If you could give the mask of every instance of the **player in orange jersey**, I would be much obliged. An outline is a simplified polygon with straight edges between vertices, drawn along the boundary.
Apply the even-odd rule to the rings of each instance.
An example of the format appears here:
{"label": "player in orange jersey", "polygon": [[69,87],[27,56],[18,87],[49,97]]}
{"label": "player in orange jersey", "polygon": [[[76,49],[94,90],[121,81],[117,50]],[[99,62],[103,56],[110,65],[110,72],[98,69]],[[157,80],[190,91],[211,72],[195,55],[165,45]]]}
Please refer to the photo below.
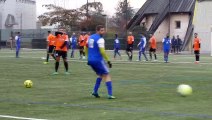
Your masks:
{"label": "player in orange jersey", "polygon": [[80,55],[80,59],[85,58],[84,48],[85,44],[85,41],[86,37],[84,32],[80,34],[82,35],[79,36],[78,42]]}
{"label": "player in orange jersey", "polygon": [[126,52],[128,56],[130,61],[132,61],[133,55],[133,49],[134,39],[134,35],[133,37],[132,32],[129,32],[129,34],[127,38],[127,47]]}
{"label": "player in orange jersey", "polygon": [[63,32],[55,32],[56,40],[56,49],[55,47],[56,55],[55,53],[56,57],[55,70],[56,71],[52,74],[56,75],[58,74],[58,70],[59,66],[60,58],[62,56],[64,63],[65,69],[65,71],[66,69],[65,74],[69,74],[68,71],[68,64],[67,59],[68,43],[68,39],[67,41],[63,35]]}
{"label": "player in orange jersey", "polygon": [[47,44],[47,50],[48,48],[46,60],[44,63],[44,64],[48,64],[49,60],[49,55],[50,55],[55,59],[56,59],[54,55],[55,43],[55,37],[52,33],[51,35],[51,31],[48,31]]}
{"label": "player in orange jersey", "polygon": [[200,59],[200,54],[201,42],[200,38],[199,38],[197,33],[195,33],[194,36],[195,38],[194,39],[193,46],[194,52],[196,59],[195,63],[198,64]]}
{"label": "player in orange jersey", "polygon": [[150,47],[149,51],[150,57],[150,62],[152,59],[152,52],[154,54],[155,60],[156,61],[157,61],[157,57],[156,52],[157,44],[155,36],[152,34],[150,34],[150,41],[149,39]]}

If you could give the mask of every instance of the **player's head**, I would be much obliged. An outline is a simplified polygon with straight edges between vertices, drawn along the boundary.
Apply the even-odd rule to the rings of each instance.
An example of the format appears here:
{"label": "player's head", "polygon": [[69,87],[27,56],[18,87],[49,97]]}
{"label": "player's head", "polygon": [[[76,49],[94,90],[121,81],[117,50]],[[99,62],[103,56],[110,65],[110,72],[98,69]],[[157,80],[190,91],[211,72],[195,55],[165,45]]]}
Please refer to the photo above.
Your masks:
{"label": "player's head", "polygon": [[198,36],[198,33],[194,33],[195,38],[199,37]]}
{"label": "player's head", "polygon": [[172,37],[175,38],[175,36]]}
{"label": "player's head", "polygon": [[88,32],[87,35],[91,35],[91,32]]}
{"label": "player's head", "polygon": [[132,34],[132,32],[127,33],[131,36]]}
{"label": "player's head", "polygon": [[50,32],[52,31],[48,31],[48,34],[52,33]]}
{"label": "player's head", "polygon": [[118,34],[113,35],[116,37],[114,38],[118,38]]}
{"label": "player's head", "polygon": [[101,36],[105,34],[105,29],[103,25],[98,25],[96,28],[97,35],[98,34],[102,35]]}
{"label": "player's head", "polygon": [[63,35],[63,33],[59,31],[57,31],[56,33],[55,31],[55,36],[57,37],[61,37],[59,36]]}
{"label": "player's head", "polygon": [[167,33],[166,36],[168,39],[170,37],[169,33]]}
{"label": "player's head", "polygon": [[77,34],[74,32],[71,34],[74,36]]}
{"label": "player's head", "polygon": [[148,35],[151,37],[154,35],[152,34]]}
{"label": "player's head", "polygon": [[179,35],[177,35],[177,38],[179,38]]}
{"label": "player's head", "polygon": [[20,35],[20,32],[17,32],[17,35]]}

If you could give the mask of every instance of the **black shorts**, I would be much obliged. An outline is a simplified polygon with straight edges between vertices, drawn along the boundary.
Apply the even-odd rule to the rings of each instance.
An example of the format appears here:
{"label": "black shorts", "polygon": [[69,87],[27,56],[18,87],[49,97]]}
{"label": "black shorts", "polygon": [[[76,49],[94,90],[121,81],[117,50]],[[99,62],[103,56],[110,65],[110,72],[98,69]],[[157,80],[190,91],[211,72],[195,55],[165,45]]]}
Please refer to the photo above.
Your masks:
{"label": "black shorts", "polygon": [[127,47],[126,51],[128,52],[133,50],[133,44],[128,44]]}
{"label": "black shorts", "polygon": [[195,49],[194,54],[198,54],[196,55],[200,54],[200,51],[198,50],[196,50]]}
{"label": "black shorts", "polygon": [[82,51],[84,50],[84,46],[79,46],[79,50]]}
{"label": "black shorts", "polygon": [[54,53],[55,46],[51,45],[50,45],[48,49],[48,53],[52,54],[53,53]]}
{"label": "black shorts", "polygon": [[152,52],[156,52],[156,49],[152,48],[150,48],[149,51]]}
{"label": "black shorts", "polygon": [[63,59],[67,59],[67,51],[56,51],[55,54],[56,52],[55,56],[57,57],[61,57],[61,55]]}

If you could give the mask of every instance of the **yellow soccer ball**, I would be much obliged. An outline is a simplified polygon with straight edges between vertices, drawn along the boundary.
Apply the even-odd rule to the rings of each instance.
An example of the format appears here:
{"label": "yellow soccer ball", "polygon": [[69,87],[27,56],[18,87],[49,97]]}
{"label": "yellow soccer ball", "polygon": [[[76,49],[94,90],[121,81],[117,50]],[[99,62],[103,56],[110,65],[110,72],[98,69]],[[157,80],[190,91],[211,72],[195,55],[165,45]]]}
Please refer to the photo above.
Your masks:
{"label": "yellow soccer ball", "polygon": [[192,94],[192,87],[188,85],[184,84],[182,84],[178,86],[177,91],[181,96],[187,96]]}
{"label": "yellow soccer ball", "polygon": [[30,80],[25,80],[24,85],[26,88],[31,88],[33,86],[33,82]]}

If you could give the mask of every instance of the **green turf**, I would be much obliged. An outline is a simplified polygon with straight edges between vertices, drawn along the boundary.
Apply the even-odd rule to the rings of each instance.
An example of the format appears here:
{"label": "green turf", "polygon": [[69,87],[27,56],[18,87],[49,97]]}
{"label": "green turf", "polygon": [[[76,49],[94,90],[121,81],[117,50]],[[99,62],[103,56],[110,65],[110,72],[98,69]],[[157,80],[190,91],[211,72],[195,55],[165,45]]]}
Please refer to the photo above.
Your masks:
{"label": "green turf", "polygon": [[[206,55],[201,56],[201,63],[199,65],[193,64],[194,59],[193,55],[171,55],[170,58],[171,63],[166,64],[162,62],[162,54],[159,55],[159,62],[126,62],[126,56],[123,56],[123,61],[111,61],[114,63],[111,72],[113,82],[114,94],[118,99],[108,101],[106,88],[104,84],[101,85],[100,92],[101,98],[97,99],[91,96],[92,91],[96,76],[92,70],[88,67],[84,61],[79,61],[76,59],[69,61],[70,75],[65,75],[63,64],[61,63],[58,76],[53,76],[54,62],[52,61],[47,65],[42,64],[43,60],[40,58],[45,55],[45,51],[36,51],[26,50],[21,53],[21,58],[18,59],[14,58],[14,52],[7,50],[0,50],[0,115],[7,115],[54,120],[211,120],[212,118],[212,83],[212,77],[211,73],[212,69],[212,58]],[[176,91],[177,86],[183,83],[193,86],[193,95],[188,97],[182,97],[177,94]],[[28,79],[32,80],[34,84],[33,88],[23,88],[23,82]],[[5,118],[0,118],[0,120],[9,120]]]}

